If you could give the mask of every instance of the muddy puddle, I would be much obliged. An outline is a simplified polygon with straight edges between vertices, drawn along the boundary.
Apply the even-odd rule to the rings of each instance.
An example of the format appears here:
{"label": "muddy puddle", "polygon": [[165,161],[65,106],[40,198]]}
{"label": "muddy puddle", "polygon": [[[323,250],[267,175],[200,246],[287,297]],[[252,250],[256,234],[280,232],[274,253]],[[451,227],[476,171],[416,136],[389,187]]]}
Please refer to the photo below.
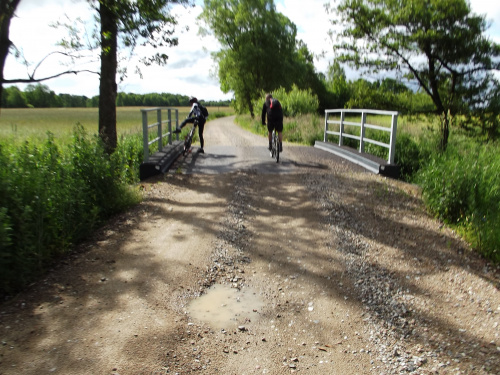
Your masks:
{"label": "muddy puddle", "polygon": [[250,288],[235,289],[228,285],[220,284],[216,284],[207,290],[205,294],[189,303],[187,310],[189,314],[194,320],[206,323],[212,328],[217,329],[230,329],[237,325],[248,325],[258,320],[262,312],[264,304],[257,292]]}

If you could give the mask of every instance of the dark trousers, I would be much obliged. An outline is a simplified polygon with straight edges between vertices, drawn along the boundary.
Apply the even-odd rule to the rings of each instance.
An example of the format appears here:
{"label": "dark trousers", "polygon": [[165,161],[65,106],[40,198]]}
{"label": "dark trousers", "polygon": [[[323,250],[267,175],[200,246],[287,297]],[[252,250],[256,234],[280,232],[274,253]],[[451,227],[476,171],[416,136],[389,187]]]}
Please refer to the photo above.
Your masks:
{"label": "dark trousers", "polygon": [[200,117],[192,117],[185,119],[180,125],[181,130],[187,123],[194,123],[195,119],[198,119],[198,132],[200,140],[200,144],[202,149],[204,148],[204,140],[203,135],[204,127],[206,120],[203,116],[198,116]]}

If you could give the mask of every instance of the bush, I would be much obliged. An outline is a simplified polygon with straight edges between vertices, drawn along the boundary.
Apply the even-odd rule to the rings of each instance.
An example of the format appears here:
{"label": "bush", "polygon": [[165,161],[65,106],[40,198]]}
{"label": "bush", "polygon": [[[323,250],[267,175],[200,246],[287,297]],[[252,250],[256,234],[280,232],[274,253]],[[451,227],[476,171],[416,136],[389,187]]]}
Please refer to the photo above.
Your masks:
{"label": "bush", "polygon": [[232,112],[224,111],[213,111],[211,108],[210,116],[209,114],[208,121],[219,118],[221,118],[233,115],[233,113]]}
{"label": "bush", "polygon": [[[312,90],[300,90],[295,84],[288,93],[284,88],[280,88],[272,92],[273,97],[279,100],[283,109],[283,113],[285,117],[294,117],[299,115],[312,114],[318,113],[319,101],[316,95],[312,93]],[[262,97],[253,103],[254,108],[258,109],[262,108],[265,98],[266,93],[262,93]]]}
{"label": "bush", "polygon": [[496,261],[500,261],[500,234],[498,230],[500,226],[500,176],[498,172],[500,168],[500,158],[497,144],[477,144],[470,140],[466,140],[456,143],[449,143],[446,153],[435,155],[431,160],[429,164],[418,173],[417,182],[422,186],[424,199],[431,212],[445,222],[458,228],[471,243],[476,248],[487,257]]}
{"label": "bush", "polygon": [[400,168],[400,178],[406,181],[410,181],[416,172],[420,169],[421,164],[421,155],[419,147],[417,143],[409,134],[405,133],[401,133],[397,138],[396,145],[395,158],[395,162]]}
{"label": "bush", "polygon": [[131,184],[139,181],[139,170],[138,166],[142,163],[144,155],[143,144],[143,136],[139,133],[129,135],[120,137],[119,146],[112,155],[113,162],[117,167],[117,169],[120,173],[120,180]]}
{"label": "bush", "polygon": [[139,161],[136,146],[124,140],[117,150],[111,157],[105,153],[103,146],[98,137],[90,138],[80,126],[75,130],[72,143],[64,149],[55,144],[53,135],[49,133],[46,142],[38,146],[32,145],[27,142],[20,146],[9,145],[5,141],[0,148],[0,293],[12,293],[36,278],[54,258],[70,250],[72,245],[87,237],[97,225],[116,213],[138,202],[140,198],[137,192],[131,189],[128,184],[136,179],[133,164]]}

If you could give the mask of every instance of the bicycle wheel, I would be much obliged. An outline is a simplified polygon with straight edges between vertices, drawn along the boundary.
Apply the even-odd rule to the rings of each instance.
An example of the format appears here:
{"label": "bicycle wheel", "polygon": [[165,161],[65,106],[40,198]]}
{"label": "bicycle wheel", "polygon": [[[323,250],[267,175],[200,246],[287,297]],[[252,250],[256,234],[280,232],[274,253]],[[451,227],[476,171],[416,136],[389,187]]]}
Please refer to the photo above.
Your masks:
{"label": "bicycle wheel", "polygon": [[276,156],[276,162],[279,163],[280,152],[279,147],[279,141],[278,134],[275,134],[275,140]]}
{"label": "bicycle wheel", "polygon": [[186,155],[189,151],[191,147],[192,142],[195,130],[195,126],[193,126],[193,127],[188,134],[185,140],[184,145],[184,150],[183,154]]}
{"label": "bicycle wheel", "polygon": [[274,131],[273,130],[272,137],[272,157],[276,159],[276,162],[279,162],[279,141],[278,134]]}
{"label": "bicycle wheel", "polygon": [[280,159],[280,143],[277,135],[276,138],[276,163],[279,163]]}
{"label": "bicycle wheel", "polygon": [[188,152],[191,146],[192,139],[191,134],[188,134],[185,140],[184,144],[184,148],[183,155],[185,156]]}
{"label": "bicycle wheel", "polygon": [[185,142],[184,146],[183,155],[186,156],[190,148],[190,144],[189,142]]}

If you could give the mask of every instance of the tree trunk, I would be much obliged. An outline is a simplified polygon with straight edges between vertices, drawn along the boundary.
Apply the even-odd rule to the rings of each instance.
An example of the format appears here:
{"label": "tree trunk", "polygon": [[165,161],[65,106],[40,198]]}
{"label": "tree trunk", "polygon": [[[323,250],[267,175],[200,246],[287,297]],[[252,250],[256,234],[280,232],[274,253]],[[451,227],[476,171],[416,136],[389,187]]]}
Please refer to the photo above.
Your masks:
{"label": "tree trunk", "polygon": [[254,110],[252,101],[251,96],[247,93],[245,95],[246,98],[245,98],[248,104],[248,106],[251,116],[252,120],[254,117]]}
{"label": "tree trunk", "polygon": [[111,9],[115,0],[111,0],[106,2],[100,1],[101,35],[101,70],[99,94],[99,134],[106,147],[107,152],[110,154],[116,149],[117,145],[116,116],[116,108],[117,86],[116,82],[117,64],[117,25],[116,16]]}
{"label": "tree trunk", "polygon": [[3,94],[3,90],[4,70],[6,59],[9,53],[10,48],[12,43],[9,37],[10,23],[16,9],[20,1],[21,0],[2,0],[2,4],[0,6],[0,101]]}
{"label": "tree trunk", "polygon": [[443,112],[441,119],[440,126],[441,139],[440,140],[440,150],[441,152],[445,152],[447,148],[451,118],[450,112],[449,111],[447,112]]}

